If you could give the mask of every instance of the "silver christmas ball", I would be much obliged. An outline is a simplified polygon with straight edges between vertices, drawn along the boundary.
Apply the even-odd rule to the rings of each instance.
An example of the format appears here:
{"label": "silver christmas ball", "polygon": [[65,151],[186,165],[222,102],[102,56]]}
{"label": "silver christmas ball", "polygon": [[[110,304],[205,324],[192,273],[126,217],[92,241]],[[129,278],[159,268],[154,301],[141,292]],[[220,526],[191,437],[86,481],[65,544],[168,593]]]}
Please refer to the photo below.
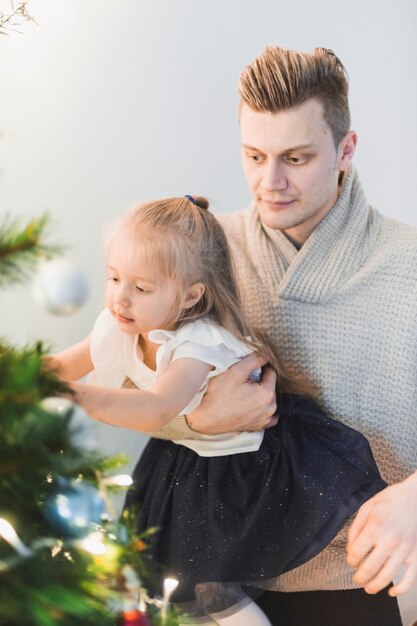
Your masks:
{"label": "silver christmas ball", "polygon": [[83,272],[75,265],[71,261],[64,259],[56,259],[43,262],[34,278],[32,292],[34,298],[38,305],[55,315],[68,315],[73,313],[82,306],[88,296],[89,290],[88,280]]}
{"label": "silver christmas ball", "polygon": [[99,491],[94,487],[86,483],[79,483],[72,481],[61,485],[57,491],[48,498],[43,507],[43,514],[46,520],[58,535],[68,538],[81,538],[86,536],[93,530],[94,526],[100,524],[105,510],[105,503]]}

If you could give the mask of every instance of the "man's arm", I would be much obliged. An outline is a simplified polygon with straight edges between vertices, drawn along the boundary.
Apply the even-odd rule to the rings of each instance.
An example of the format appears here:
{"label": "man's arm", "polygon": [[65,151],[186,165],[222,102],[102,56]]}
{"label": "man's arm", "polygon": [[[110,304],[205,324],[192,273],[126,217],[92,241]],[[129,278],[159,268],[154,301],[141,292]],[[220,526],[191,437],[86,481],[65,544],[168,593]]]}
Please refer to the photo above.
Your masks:
{"label": "man's arm", "polygon": [[350,565],[358,568],[354,576],[354,582],[361,586],[365,585],[365,591],[373,595],[386,587],[399,575],[401,579],[388,591],[392,597],[406,593],[417,579],[417,471],[402,482],[388,487],[362,505],[350,529],[347,547],[347,560]]}
{"label": "man's arm", "polygon": [[276,400],[276,374],[267,367],[259,384],[248,379],[253,371],[267,363],[267,359],[251,354],[222,374],[211,379],[206,393],[201,403],[193,413],[187,415],[187,422],[193,430],[208,435],[239,431],[257,431],[277,424],[277,419],[274,415],[277,409]]}

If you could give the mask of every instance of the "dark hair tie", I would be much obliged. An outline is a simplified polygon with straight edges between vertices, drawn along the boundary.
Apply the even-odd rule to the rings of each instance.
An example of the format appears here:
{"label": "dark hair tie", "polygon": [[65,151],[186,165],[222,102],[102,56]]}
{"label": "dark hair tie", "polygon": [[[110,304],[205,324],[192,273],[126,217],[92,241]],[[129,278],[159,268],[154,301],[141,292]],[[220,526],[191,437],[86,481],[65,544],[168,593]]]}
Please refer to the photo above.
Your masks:
{"label": "dark hair tie", "polygon": [[193,203],[191,204],[197,205],[196,201],[195,201],[194,197],[188,194],[187,194],[183,197],[186,198],[191,202]]}

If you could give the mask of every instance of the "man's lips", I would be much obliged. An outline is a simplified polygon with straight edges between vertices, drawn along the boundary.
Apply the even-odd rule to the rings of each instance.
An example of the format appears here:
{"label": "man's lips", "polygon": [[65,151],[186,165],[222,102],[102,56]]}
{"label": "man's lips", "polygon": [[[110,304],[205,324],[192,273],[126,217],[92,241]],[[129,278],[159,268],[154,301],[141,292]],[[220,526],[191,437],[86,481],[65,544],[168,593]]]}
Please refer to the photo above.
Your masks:
{"label": "man's lips", "polygon": [[121,322],[122,323],[130,323],[134,321],[133,319],[129,318],[126,317],[116,312],[115,311],[114,315],[117,321]]}
{"label": "man's lips", "polygon": [[262,198],[261,201],[269,207],[273,209],[280,209],[285,208],[289,206],[295,202],[295,199],[288,200],[282,201],[277,201],[265,199]]}

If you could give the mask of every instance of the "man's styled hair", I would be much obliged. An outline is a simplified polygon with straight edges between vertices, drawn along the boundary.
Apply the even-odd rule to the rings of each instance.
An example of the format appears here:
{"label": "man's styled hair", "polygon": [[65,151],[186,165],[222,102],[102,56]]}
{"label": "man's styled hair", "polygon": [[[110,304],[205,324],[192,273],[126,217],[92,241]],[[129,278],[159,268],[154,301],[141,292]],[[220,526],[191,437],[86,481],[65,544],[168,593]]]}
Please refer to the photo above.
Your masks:
{"label": "man's styled hair", "polygon": [[264,52],[245,68],[240,77],[239,90],[241,101],[254,111],[275,113],[297,107],[311,98],[318,98],[324,107],[324,118],[331,129],[335,145],[337,146],[350,128],[350,117],[348,97],[348,78],[345,68],[337,57],[331,50],[324,48],[317,48],[310,54],[268,45]]}

